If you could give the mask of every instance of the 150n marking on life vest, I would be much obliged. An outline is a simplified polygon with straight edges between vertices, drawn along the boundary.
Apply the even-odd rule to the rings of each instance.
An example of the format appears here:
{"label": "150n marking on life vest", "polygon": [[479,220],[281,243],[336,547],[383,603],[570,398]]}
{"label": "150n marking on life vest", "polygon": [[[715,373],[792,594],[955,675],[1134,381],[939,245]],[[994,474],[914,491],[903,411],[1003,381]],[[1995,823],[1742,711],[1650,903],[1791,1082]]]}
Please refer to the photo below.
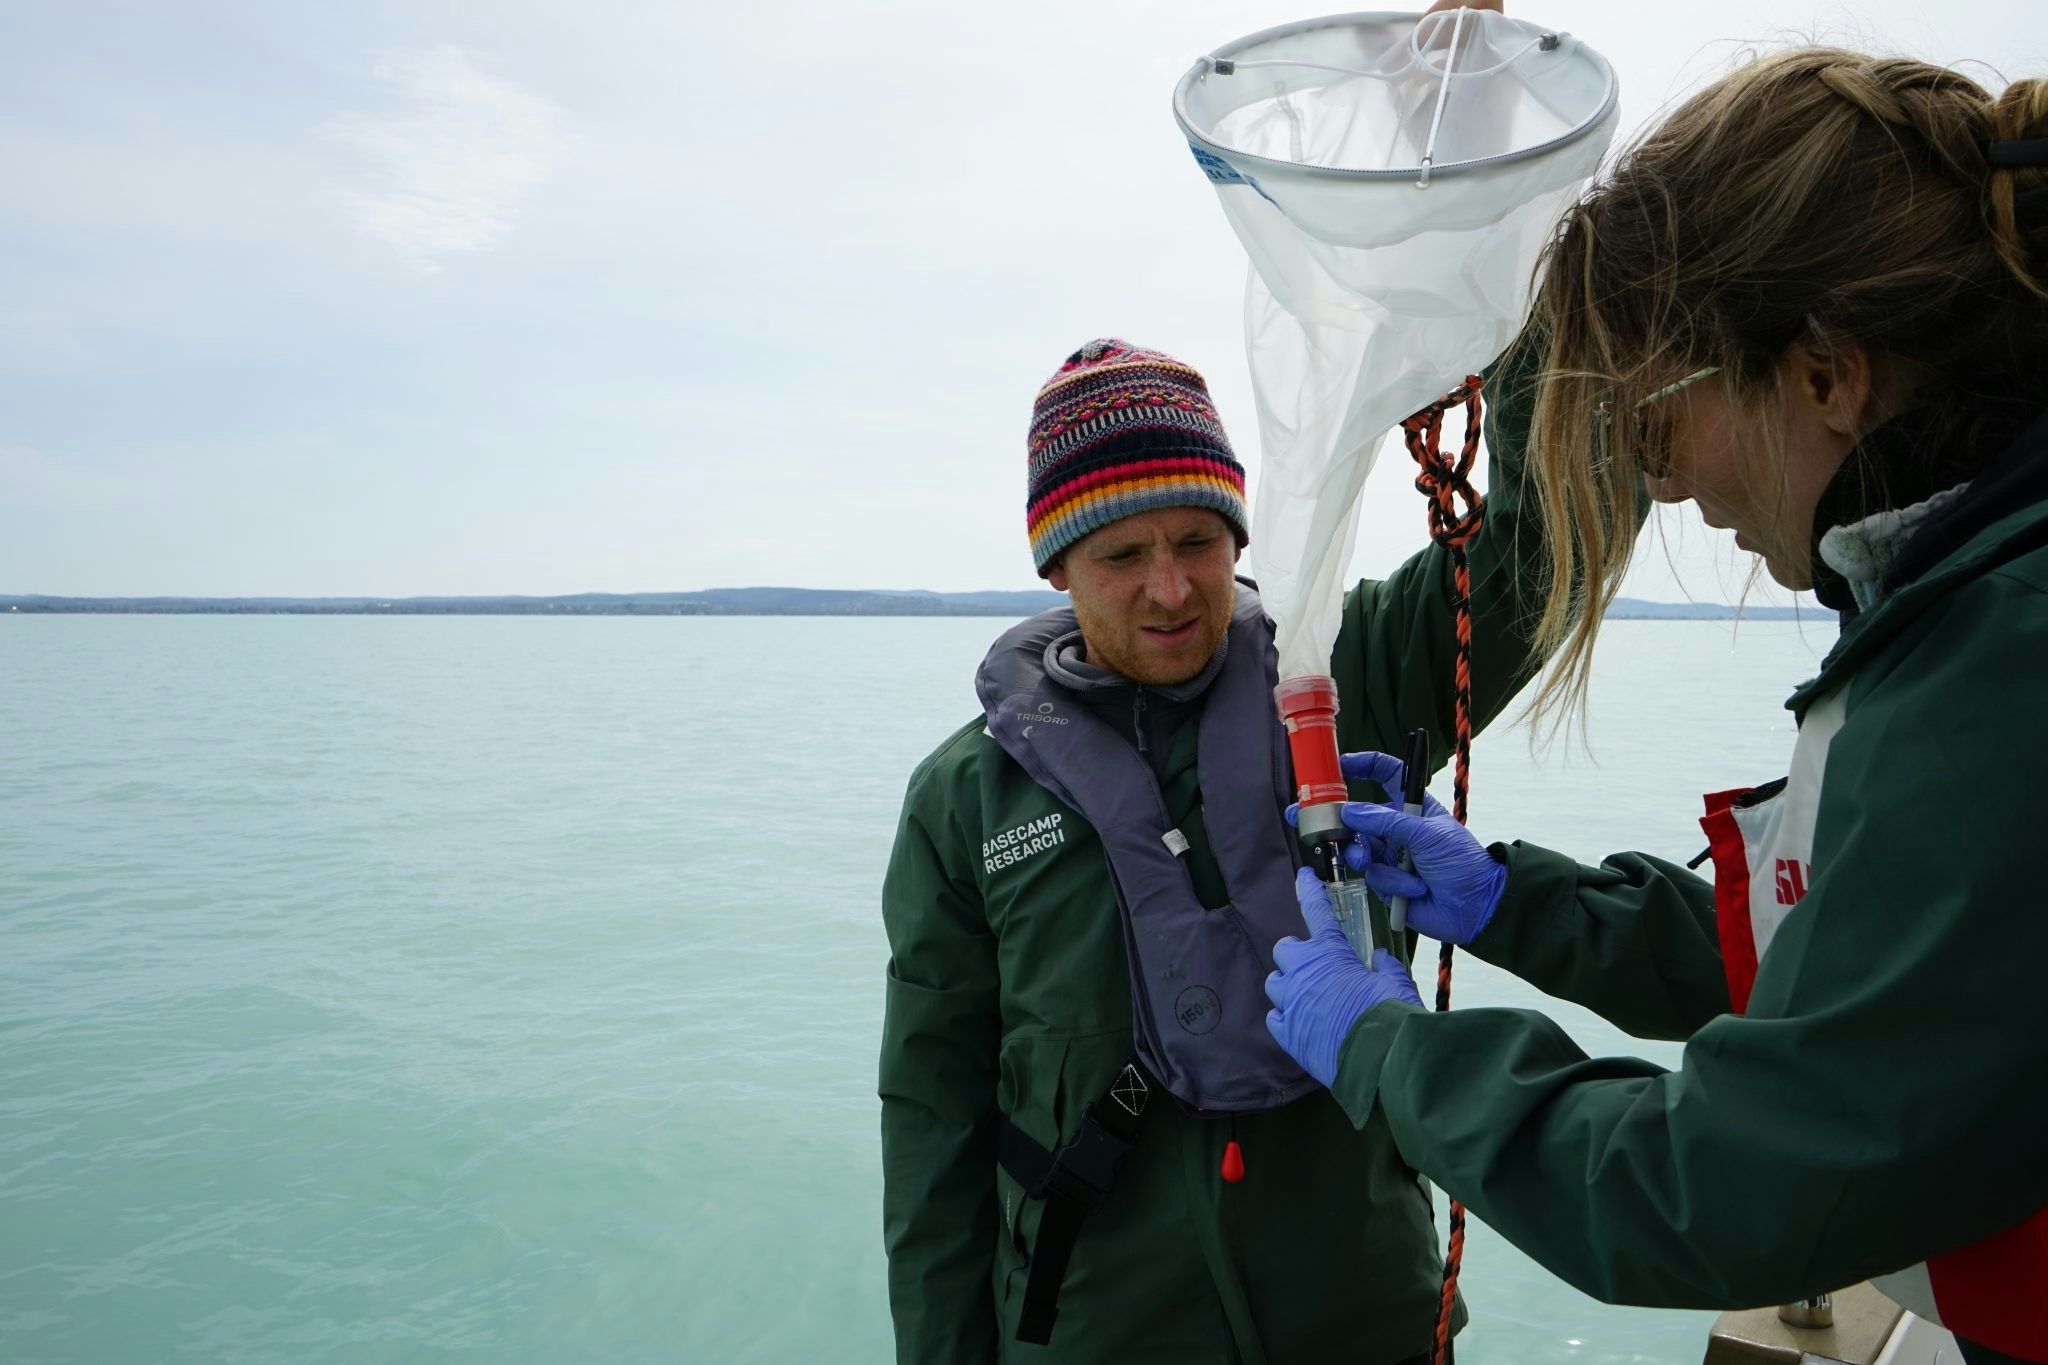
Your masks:
{"label": "150n marking on life vest", "polygon": [[982,847],[985,873],[991,875],[1048,849],[1064,843],[1063,813],[1056,812],[988,837]]}
{"label": "150n marking on life vest", "polygon": [[1175,1000],[1175,1019],[1183,1030],[1194,1035],[1206,1034],[1215,1028],[1221,1017],[1220,1001],[1214,990],[1202,985],[1194,985],[1183,990]]}

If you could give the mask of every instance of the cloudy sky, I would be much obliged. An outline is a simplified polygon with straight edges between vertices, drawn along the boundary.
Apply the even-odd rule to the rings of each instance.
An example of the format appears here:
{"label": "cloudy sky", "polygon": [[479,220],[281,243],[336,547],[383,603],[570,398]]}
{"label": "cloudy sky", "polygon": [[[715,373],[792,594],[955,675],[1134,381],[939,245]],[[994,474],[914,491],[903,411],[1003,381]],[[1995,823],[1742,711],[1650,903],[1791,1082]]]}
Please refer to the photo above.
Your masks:
{"label": "cloudy sky", "polygon": [[[517,0],[287,2],[22,0],[0,7],[0,593],[310,595],[672,590],[746,584],[963,589],[1032,586],[1022,527],[1023,436],[1032,392],[1065,352],[1106,332],[1176,352],[1204,369],[1256,481],[1258,455],[1240,332],[1243,256],[1171,120],[1172,83],[1200,51],[1315,11],[1258,0],[1139,3],[540,4]],[[2031,75],[2048,66],[2048,13],[2037,1],[1801,0],[1510,0],[1511,12],[1570,30],[1608,54],[1622,76],[1625,129],[1757,44],[1815,35]],[[1695,521],[1667,514],[1669,556],[1649,555],[1631,586],[1638,596],[1730,598],[1744,577],[1731,546]],[[1381,573],[1423,541],[1420,504],[1392,459],[1374,476],[1356,569]]]}

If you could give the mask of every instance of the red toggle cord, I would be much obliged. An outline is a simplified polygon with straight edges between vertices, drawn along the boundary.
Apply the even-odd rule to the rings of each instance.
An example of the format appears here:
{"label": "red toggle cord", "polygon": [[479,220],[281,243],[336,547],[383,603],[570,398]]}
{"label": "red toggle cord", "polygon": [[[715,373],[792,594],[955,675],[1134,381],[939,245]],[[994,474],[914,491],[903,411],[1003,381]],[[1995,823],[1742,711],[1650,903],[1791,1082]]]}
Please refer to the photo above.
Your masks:
{"label": "red toggle cord", "polygon": [[1235,1184],[1243,1179],[1245,1171],[1240,1144],[1234,1139],[1228,1142],[1221,1162],[1220,1175],[1226,1183]]}

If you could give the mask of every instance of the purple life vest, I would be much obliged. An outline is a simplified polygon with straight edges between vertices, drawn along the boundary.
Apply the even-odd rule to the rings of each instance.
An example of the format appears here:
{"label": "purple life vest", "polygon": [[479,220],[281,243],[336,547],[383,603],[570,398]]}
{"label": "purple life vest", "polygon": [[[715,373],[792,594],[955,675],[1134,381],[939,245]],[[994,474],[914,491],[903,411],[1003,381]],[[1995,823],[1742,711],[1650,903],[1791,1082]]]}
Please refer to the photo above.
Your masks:
{"label": "purple life vest", "polygon": [[1153,772],[1134,745],[1046,672],[1046,648],[1078,627],[1072,609],[1058,608],[1020,623],[994,643],[976,678],[991,735],[1040,785],[1091,822],[1103,843],[1125,932],[1137,1057],[1166,1089],[1194,1109],[1217,1114],[1275,1109],[1318,1087],[1279,1047],[1266,1028],[1265,979],[1273,968],[1272,946],[1282,935],[1307,933],[1294,894],[1295,840],[1282,812],[1293,796],[1288,753],[1272,694],[1277,682],[1272,626],[1253,591],[1239,583],[1223,666],[1202,698],[1197,751],[1202,819],[1230,901],[1213,911],[1201,905]]}

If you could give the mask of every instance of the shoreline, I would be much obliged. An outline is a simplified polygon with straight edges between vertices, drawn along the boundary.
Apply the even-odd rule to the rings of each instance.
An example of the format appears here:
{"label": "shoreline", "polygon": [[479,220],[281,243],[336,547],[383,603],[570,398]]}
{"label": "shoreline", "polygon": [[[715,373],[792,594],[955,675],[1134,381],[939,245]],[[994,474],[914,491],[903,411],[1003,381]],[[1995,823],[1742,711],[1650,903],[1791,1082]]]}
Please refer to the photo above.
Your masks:
{"label": "shoreline", "polygon": [[[632,594],[587,593],[556,596],[329,597],[325,598],[140,596],[88,597],[45,595],[0,595],[0,615],[205,615],[783,617],[976,617],[1020,619],[1065,603],[1066,595],[1047,591],[955,593],[749,588],[682,593]],[[1824,608],[1764,605],[1745,608],[1723,603],[1667,603],[1621,598],[1607,611],[1604,620],[1825,620],[1832,616]]]}

